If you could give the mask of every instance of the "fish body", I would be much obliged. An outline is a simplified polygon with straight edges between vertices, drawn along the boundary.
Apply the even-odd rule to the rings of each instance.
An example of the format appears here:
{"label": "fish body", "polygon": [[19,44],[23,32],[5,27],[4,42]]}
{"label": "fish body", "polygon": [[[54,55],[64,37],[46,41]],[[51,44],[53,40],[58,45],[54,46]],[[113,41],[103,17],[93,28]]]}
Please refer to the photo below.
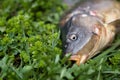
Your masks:
{"label": "fish body", "polygon": [[108,46],[113,40],[119,26],[120,20],[120,2],[116,0],[83,0],[74,7],[69,12],[64,15],[60,21],[61,39],[62,39],[63,47],[63,53],[64,55],[69,54],[71,54],[70,60],[75,60],[78,65],[82,63],[84,63],[89,59],[91,58],[97,54],[104,48]]}

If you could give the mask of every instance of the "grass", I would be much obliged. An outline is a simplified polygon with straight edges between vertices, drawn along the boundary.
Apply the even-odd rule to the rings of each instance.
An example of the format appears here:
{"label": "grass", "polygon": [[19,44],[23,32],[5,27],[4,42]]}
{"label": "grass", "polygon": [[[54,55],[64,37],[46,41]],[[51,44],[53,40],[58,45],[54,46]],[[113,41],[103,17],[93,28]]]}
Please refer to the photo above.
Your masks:
{"label": "grass", "polygon": [[60,17],[64,11],[66,7],[65,5],[61,4],[61,1],[50,0],[49,2],[46,2],[46,0],[2,0],[4,1],[0,1],[0,52],[0,80],[115,80],[113,79],[119,80],[120,78],[120,51],[119,47],[120,43],[120,36],[118,35],[117,34],[116,38],[110,47],[106,49],[97,56],[95,58],[91,59],[86,63],[79,66],[68,61],[68,57],[61,58],[62,53],[61,46],[61,40],[59,39],[60,33],[60,32],[57,25],[59,21]]}

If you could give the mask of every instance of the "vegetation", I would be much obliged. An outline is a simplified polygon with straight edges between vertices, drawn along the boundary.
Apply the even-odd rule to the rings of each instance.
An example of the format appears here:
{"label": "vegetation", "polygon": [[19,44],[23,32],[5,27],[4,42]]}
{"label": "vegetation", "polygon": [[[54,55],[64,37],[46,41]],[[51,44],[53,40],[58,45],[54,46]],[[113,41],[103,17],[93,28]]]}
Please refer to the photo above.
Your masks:
{"label": "vegetation", "polygon": [[57,25],[60,17],[64,11],[66,7],[65,5],[61,3],[61,0],[48,0],[50,1],[44,0],[0,0],[0,53],[0,80],[120,80],[120,51],[119,47],[120,43],[120,36],[118,35],[117,34],[116,38],[110,47],[106,49],[97,56],[86,63],[79,66],[68,61],[69,55],[63,58],[61,58],[62,53],[61,46],[61,42],[59,36],[60,36],[60,32]]}

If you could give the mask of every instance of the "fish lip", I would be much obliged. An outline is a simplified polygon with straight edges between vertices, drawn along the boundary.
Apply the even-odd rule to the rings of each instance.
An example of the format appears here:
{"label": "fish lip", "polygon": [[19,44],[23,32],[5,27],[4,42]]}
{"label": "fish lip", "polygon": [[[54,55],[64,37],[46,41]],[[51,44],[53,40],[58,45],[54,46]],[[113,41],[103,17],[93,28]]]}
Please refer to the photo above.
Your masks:
{"label": "fish lip", "polygon": [[74,61],[75,61],[77,65],[79,65],[86,62],[87,58],[88,60],[88,55],[83,54],[81,55],[75,54],[77,55],[71,55],[69,60]]}
{"label": "fish lip", "polygon": [[70,60],[76,61],[81,57],[78,55],[71,55],[70,58]]}

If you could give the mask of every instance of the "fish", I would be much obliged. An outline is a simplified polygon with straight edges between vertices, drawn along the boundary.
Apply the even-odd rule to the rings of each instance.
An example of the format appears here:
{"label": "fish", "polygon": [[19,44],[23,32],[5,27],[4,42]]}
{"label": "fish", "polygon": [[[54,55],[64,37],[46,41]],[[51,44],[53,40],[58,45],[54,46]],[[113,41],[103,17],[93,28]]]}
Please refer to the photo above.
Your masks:
{"label": "fish", "polygon": [[86,62],[88,60],[98,54],[105,48],[111,44],[114,39],[117,32],[120,32],[120,2],[117,0],[83,0],[79,2],[78,1],[76,5],[71,8],[68,12],[64,14],[60,20],[59,25],[60,30],[61,34],[62,46],[63,54],[65,57],[65,55],[69,54],[71,55],[69,60],[74,61],[75,61],[77,65],[79,65]]}

